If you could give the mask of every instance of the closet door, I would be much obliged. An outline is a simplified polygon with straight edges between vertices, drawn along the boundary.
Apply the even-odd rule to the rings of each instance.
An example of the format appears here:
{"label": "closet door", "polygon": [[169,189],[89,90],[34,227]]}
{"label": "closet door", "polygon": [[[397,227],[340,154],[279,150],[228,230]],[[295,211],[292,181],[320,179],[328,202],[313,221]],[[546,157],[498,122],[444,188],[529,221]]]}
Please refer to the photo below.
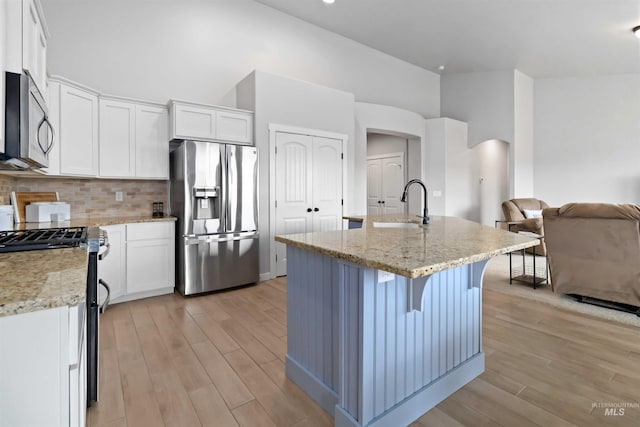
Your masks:
{"label": "closet door", "polygon": [[382,182],[382,174],[381,159],[367,159],[367,215],[377,215],[381,214],[382,208],[382,190],[381,186]]}
{"label": "closet door", "polygon": [[[278,132],[276,136],[275,168],[276,204],[276,214],[274,235],[297,233],[304,233],[311,230],[312,224],[313,201],[312,196],[312,163],[313,149],[311,136]],[[286,245],[276,242],[276,274],[280,276],[286,274]]]}
{"label": "closet door", "polygon": [[313,223],[311,232],[336,230],[342,227],[342,144],[341,140],[319,137],[313,137],[312,181]]}
{"label": "closet door", "polygon": [[[275,229],[273,235],[335,230],[342,228],[342,195],[343,175],[342,140],[316,136],[276,132],[275,171]],[[286,275],[286,245],[276,242],[276,276]]]}
{"label": "closet door", "polygon": [[403,188],[405,184],[404,155],[398,155],[381,159],[382,179],[381,186],[383,213],[387,214],[404,213],[406,210],[406,204],[400,201]]}
{"label": "closet door", "polygon": [[406,204],[400,201],[403,189],[406,181],[404,153],[391,153],[382,155],[370,156],[367,160],[367,214],[372,215],[406,213]]}

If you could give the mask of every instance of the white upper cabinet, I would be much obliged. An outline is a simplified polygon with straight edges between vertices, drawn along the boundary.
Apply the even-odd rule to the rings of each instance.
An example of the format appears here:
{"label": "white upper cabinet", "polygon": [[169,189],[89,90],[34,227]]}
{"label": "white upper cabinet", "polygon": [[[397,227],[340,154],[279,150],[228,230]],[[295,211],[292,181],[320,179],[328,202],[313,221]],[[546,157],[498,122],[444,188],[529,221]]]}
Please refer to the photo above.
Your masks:
{"label": "white upper cabinet", "polygon": [[59,85],[58,102],[51,106],[51,115],[57,118],[57,122],[53,122],[55,137],[54,141],[58,143],[59,157],[59,171],[60,175],[77,176],[98,176],[98,94],[87,88],[72,85],[64,81],[52,80]]}
{"label": "white upper cabinet", "polygon": [[136,177],[142,178],[169,179],[169,148],[168,125],[168,112],[167,108],[161,106],[141,105],[136,105],[135,148],[135,165]]}
{"label": "white upper cabinet", "polygon": [[47,46],[48,33],[47,28],[39,1],[35,0],[22,0],[22,68],[29,71],[39,91],[46,97],[47,93],[46,86],[47,79],[46,74]]}
{"label": "white upper cabinet", "polygon": [[170,139],[186,139],[208,141],[224,141],[249,145],[253,144],[253,113],[248,111],[231,109],[223,107],[218,107],[173,100],[169,102],[170,122]]}
{"label": "white upper cabinet", "polygon": [[167,180],[169,176],[169,166],[168,108],[163,105],[117,97],[102,96],[96,91],[60,77],[53,77],[48,82],[50,103],[49,117],[54,129],[54,145],[49,156],[50,166],[43,170],[49,175],[74,176],[94,176],[102,178],[145,179],[158,179]]}
{"label": "white upper cabinet", "polygon": [[216,111],[216,138],[219,140],[250,144],[252,141],[252,131],[253,115],[244,112],[220,111]]}
{"label": "white upper cabinet", "polygon": [[99,176],[104,177],[129,177],[135,175],[135,121],[136,105],[127,102],[105,99],[99,99]]}
{"label": "white upper cabinet", "polygon": [[127,178],[168,179],[169,144],[168,135],[168,112],[166,106],[156,105],[108,97],[100,97],[100,177],[109,178]]}

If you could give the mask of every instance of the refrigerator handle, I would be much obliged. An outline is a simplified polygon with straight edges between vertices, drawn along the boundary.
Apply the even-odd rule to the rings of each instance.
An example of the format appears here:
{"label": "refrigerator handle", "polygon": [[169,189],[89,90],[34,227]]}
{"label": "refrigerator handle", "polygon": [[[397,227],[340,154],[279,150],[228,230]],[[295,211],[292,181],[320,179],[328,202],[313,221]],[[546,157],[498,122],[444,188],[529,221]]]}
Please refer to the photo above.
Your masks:
{"label": "refrigerator handle", "polygon": [[230,199],[233,194],[233,200],[235,200],[237,193],[237,171],[236,162],[234,158],[235,152],[235,147],[232,145],[226,145],[225,155],[226,171],[227,171],[226,176],[227,181],[226,186],[227,191],[225,207],[225,230],[228,232],[235,228],[232,222],[232,215],[231,206],[234,202]]}

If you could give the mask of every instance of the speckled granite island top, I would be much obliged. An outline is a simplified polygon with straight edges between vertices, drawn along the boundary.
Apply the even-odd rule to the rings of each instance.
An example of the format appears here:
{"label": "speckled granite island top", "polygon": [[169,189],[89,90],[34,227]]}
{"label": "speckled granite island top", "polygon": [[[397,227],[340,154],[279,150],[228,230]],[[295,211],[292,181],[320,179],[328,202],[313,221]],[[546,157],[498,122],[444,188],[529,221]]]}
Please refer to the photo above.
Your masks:
{"label": "speckled granite island top", "polygon": [[382,215],[363,217],[345,217],[345,219],[364,221],[363,228],[323,232],[283,235],[274,237],[278,242],[309,250],[368,267],[383,270],[411,278],[416,278],[454,267],[490,258],[494,256],[537,245],[538,240],[486,226],[460,218],[451,217],[431,216],[431,224],[414,228],[392,228],[374,227],[374,222],[420,222],[419,217],[403,215]]}
{"label": "speckled granite island top", "polygon": [[88,252],[86,247],[4,253],[0,254],[0,317],[68,305],[73,306],[85,301],[88,263]]}

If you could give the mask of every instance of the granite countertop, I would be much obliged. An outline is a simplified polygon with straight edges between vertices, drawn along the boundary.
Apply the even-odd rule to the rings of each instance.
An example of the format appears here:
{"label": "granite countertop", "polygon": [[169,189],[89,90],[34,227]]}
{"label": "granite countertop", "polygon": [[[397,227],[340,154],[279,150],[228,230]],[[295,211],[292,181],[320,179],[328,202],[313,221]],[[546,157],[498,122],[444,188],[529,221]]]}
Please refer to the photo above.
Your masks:
{"label": "granite countertop", "polygon": [[0,281],[0,317],[62,306],[74,306],[86,301],[86,290],[88,263],[88,252],[86,247],[4,253],[0,253],[0,270],[2,274]]}
{"label": "granite countertop", "polygon": [[84,227],[103,226],[133,223],[153,222],[164,221],[176,221],[178,218],[171,216],[160,217],[144,216],[124,216],[120,217],[97,217],[72,219],[68,221],[54,222],[31,222],[15,223],[14,230],[38,229],[66,227]]}
{"label": "granite countertop", "polygon": [[439,216],[431,216],[430,224],[413,228],[380,228],[372,226],[374,222],[413,222],[417,224],[421,221],[417,216],[392,215],[344,217],[348,219],[364,222],[363,228],[311,233],[293,234],[275,237],[276,241],[323,254],[364,266],[379,269],[411,278],[416,278],[454,267],[490,258],[494,256],[537,245],[538,240],[486,226],[460,218]]}

